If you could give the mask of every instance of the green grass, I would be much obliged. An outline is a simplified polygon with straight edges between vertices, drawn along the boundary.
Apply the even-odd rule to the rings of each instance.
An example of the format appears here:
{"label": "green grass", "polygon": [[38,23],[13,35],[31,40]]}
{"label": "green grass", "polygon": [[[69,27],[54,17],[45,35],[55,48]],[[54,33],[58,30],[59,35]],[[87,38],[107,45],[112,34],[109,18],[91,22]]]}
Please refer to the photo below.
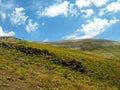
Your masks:
{"label": "green grass", "polygon": [[[120,63],[111,59],[112,60],[105,58],[101,57],[96,55],[88,54],[84,52],[76,51],[68,49],[55,47],[47,45],[37,43],[35,44],[31,43],[30,45],[34,47],[36,47],[42,49],[47,49],[52,52],[54,52],[57,56],[62,58],[63,59],[67,60],[72,59],[74,59],[83,63],[86,68],[87,71],[86,71],[85,75],[89,76],[93,78],[98,79],[101,81],[106,82],[112,84],[112,85],[117,84],[119,88],[120,71],[119,73],[120,69]],[[114,80],[114,76],[115,78],[117,75],[117,80]],[[85,61],[84,61],[81,59],[85,59]],[[112,78],[110,79],[107,78]]]}
{"label": "green grass", "polygon": [[63,41],[48,43],[49,44],[62,47],[67,48],[71,48],[69,49],[84,51],[88,53],[92,53],[97,55],[102,56],[109,58],[118,60],[119,62],[120,60],[120,42],[107,40],[99,39],[81,39],[79,40],[73,40]]}
{"label": "green grass", "polygon": [[[14,44],[19,45],[23,45],[28,46],[42,50],[44,49],[50,51],[48,52],[54,53],[56,57],[66,61],[73,59],[82,63],[82,64],[85,68],[85,72],[84,73],[78,72],[80,71],[73,70],[65,66],[61,65],[54,64],[52,61],[46,59],[46,55],[39,56],[25,55],[27,54],[21,52],[14,49],[8,49],[0,47],[0,72],[8,73],[8,76],[13,75],[10,77],[14,76],[13,79],[15,78],[17,84],[18,81],[21,86],[24,82],[25,86],[19,88],[29,90],[31,86],[31,90],[43,89],[44,90],[119,90],[120,88],[120,62],[117,61],[113,59],[110,59],[92,54],[86,53],[85,52],[68,49],[53,46],[45,44],[34,42],[30,42],[18,40],[18,42],[15,38],[16,42],[15,41]],[[8,88],[13,90],[15,81],[9,81],[8,83],[12,85],[9,87],[3,87],[5,86],[0,87],[0,89],[3,88],[7,90]],[[4,81],[3,82],[1,78],[0,80],[3,83],[7,81],[8,80]],[[2,77],[6,77],[7,74]],[[15,40],[13,39],[11,40],[13,41]],[[9,41],[11,41],[10,40],[6,39]],[[1,41],[4,42],[4,40]]]}

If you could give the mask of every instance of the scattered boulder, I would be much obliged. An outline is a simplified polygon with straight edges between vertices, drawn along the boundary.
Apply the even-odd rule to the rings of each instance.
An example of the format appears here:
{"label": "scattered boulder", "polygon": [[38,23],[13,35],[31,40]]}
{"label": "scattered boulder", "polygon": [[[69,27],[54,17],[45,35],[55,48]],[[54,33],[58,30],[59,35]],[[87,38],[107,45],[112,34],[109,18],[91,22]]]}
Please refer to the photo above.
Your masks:
{"label": "scattered boulder", "polygon": [[83,66],[81,62],[78,62],[74,60],[70,60],[68,61],[64,61],[61,63],[65,66],[69,67],[74,70],[77,70],[83,73],[84,71],[85,73],[85,68]]}
{"label": "scattered boulder", "polygon": [[48,50],[44,50],[43,48],[42,53],[44,53],[46,55],[50,56],[51,54]]}
{"label": "scattered boulder", "polygon": [[62,65],[70,68],[74,70],[80,71],[82,73],[86,72],[85,71],[85,69],[81,62],[77,62],[76,60],[67,60],[65,61],[58,58],[56,58],[52,60],[53,62],[54,63],[60,65]]}
{"label": "scattered boulder", "polygon": [[14,81],[13,78],[9,77],[5,78],[9,81]]}
{"label": "scattered boulder", "polygon": [[37,55],[37,56],[41,54],[41,50],[35,48],[27,47],[21,45],[16,47],[17,50],[27,54],[36,55]]}
{"label": "scattered boulder", "polygon": [[42,54],[50,56],[54,54],[51,53],[47,50],[41,50],[36,48],[28,47],[21,45],[17,45],[10,43],[0,43],[0,47],[11,49],[15,49],[26,54],[31,55],[37,55],[35,56],[44,55]]}
{"label": "scattered boulder", "polygon": [[18,79],[22,80],[26,80],[24,76],[19,76]]}
{"label": "scattered boulder", "polygon": [[[85,69],[81,62],[79,62],[73,59],[71,60],[63,60],[59,58],[57,58],[57,57],[54,53],[50,53],[49,51],[44,49],[42,50],[36,48],[28,47],[21,45],[17,45],[10,43],[0,43],[0,47],[2,47],[10,49],[15,49],[28,55],[34,55],[38,56],[43,55],[50,56],[46,58],[48,59],[46,60],[51,60],[52,62],[56,64],[65,66],[71,68],[71,69],[79,71],[83,73],[85,72]],[[82,59],[83,61],[86,59]]]}
{"label": "scattered boulder", "polygon": [[85,61],[85,59],[80,59],[83,61]]}

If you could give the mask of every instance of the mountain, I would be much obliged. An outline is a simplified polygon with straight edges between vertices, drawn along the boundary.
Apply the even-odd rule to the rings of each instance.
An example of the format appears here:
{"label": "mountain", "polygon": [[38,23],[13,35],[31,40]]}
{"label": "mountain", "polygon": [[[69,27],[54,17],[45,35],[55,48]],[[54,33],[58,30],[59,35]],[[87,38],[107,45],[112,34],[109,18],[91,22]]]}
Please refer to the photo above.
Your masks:
{"label": "mountain", "polygon": [[62,41],[47,43],[49,44],[62,47],[67,48],[68,48],[76,50],[80,50],[85,51],[89,53],[91,53],[102,56],[118,60],[120,60],[120,42],[116,41],[113,41],[101,39],[80,39],[76,40],[70,40]]}
{"label": "mountain", "polygon": [[27,41],[11,37],[1,37],[0,40],[0,90],[120,90],[120,62],[116,60],[89,53],[82,51],[75,50],[59,47],[58,47],[48,44],[36,42]]}

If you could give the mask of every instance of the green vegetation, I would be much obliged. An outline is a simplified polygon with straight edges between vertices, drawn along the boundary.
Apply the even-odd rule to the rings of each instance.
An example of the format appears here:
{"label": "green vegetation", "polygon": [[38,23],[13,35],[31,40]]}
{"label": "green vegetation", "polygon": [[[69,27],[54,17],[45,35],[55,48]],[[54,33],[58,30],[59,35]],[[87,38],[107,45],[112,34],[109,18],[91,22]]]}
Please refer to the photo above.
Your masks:
{"label": "green vegetation", "polygon": [[[30,42],[17,39],[10,37],[3,37],[5,38],[0,38],[0,90],[18,90],[16,89],[25,90],[119,90],[120,88],[120,62],[113,59],[110,59],[92,54],[81,51],[79,51],[58,47],[52,46],[48,44],[39,43],[35,42]],[[74,68],[75,67],[80,67],[84,68],[84,72],[81,72],[81,71]],[[77,64],[81,64],[83,66],[75,65]],[[21,47],[22,45],[22,50],[17,47]],[[74,64],[69,63],[72,61]],[[58,62],[56,64],[56,61],[60,61]],[[3,43],[5,44],[3,47]]]}
{"label": "green vegetation", "polygon": [[119,62],[120,60],[120,42],[107,40],[101,39],[79,39],[81,40],[77,39],[79,40],[73,40],[63,41],[48,43],[49,44],[62,47],[67,48],[68,48],[76,50],[81,50],[86,52],[87,53],[92,53],[97,55],[106,57],[118,60]]}

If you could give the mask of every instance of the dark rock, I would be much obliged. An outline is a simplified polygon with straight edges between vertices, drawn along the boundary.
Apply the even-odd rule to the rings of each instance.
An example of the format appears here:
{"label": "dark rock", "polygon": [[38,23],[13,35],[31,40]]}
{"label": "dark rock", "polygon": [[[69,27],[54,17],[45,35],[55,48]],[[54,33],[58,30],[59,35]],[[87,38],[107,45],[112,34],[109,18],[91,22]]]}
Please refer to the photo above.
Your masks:
{"label": "dark rock", "polygon": [[68,60],[65,61],[57,58],[52,60],[55,64],[57,64],[62,65],[70,68],[74,70],[81,71],[79,72],[84,73],[85,72],[85,68],[83,66],[81,62],[78,62],[74,60],[70,60],[66,61]]}
{"label": "dark rock", "polygon": [[74,70],[77,70],[83,73],[84,71],[85,73],[85,68],[83,66],[81,62],[78,62],[74,60],[70,60],[72,61],[65,61],[67,62],[63,61],[63,65],[69,67]]}
{"label": "dark rock", "polygon": [[30,55],[37,55],[35,56],[44,55],[42,54],[46,55],[50,56],[55,54],[51,53],[47,50],[42,50],[35,48],[30,47],[26,47],[22,45],[17,45],[10,43],[0,43],[0,47],[11,49],[15,49],[22,52],[27,54]]}
{"label": "dark rock", "polygon": [[9,77],[5,79],[9,80],[7,81],[15,81],[10,77]]}
{"label": "dark rock", "polygon": [[25,80],[25,77],[23,76],[19,76],[18,79],[23,80]]}
{"label": "dark rock", "polygon": [[[36,56],[45,55],[48,57],[45,59],[50,60],[54,63],[56,64],[65,66],[70,68],[74,70],[77,70],[83,73],[84,71],[85,73],[85,69],[81,62],[79,62],[73,59],[71,60],[63,60],[59,58],[57,58],[57,57],[54,53],[50,53],[49,51],[44,49],[42,50],[36,48],[28,47],[21,45],[17,45],[9,43],[0,43],[0,47],[11,49],[15,49],[28,55],[35,55]],[[82,59],[83,61],[86,59]],[[23,79],[21,78],[20,78],[18,79]]]}
{"label": "dark rock", "polygon": [[51,53],[47,50],[42,50],[42,52],[46,55],[51,55]]}
{"label": "dark rock", "polygon": [[85,71],[85,68],[83,67],[78,70],[82,73],[86,72]]}
{"label": "dark rock", "polygon": [[62,61],[62,65],[67,66],[69,65],[65,62],[67,61]]}
{"label": "dark rock", "polygon": [[84,61],[85,61],[85,59],[81,59]]}

